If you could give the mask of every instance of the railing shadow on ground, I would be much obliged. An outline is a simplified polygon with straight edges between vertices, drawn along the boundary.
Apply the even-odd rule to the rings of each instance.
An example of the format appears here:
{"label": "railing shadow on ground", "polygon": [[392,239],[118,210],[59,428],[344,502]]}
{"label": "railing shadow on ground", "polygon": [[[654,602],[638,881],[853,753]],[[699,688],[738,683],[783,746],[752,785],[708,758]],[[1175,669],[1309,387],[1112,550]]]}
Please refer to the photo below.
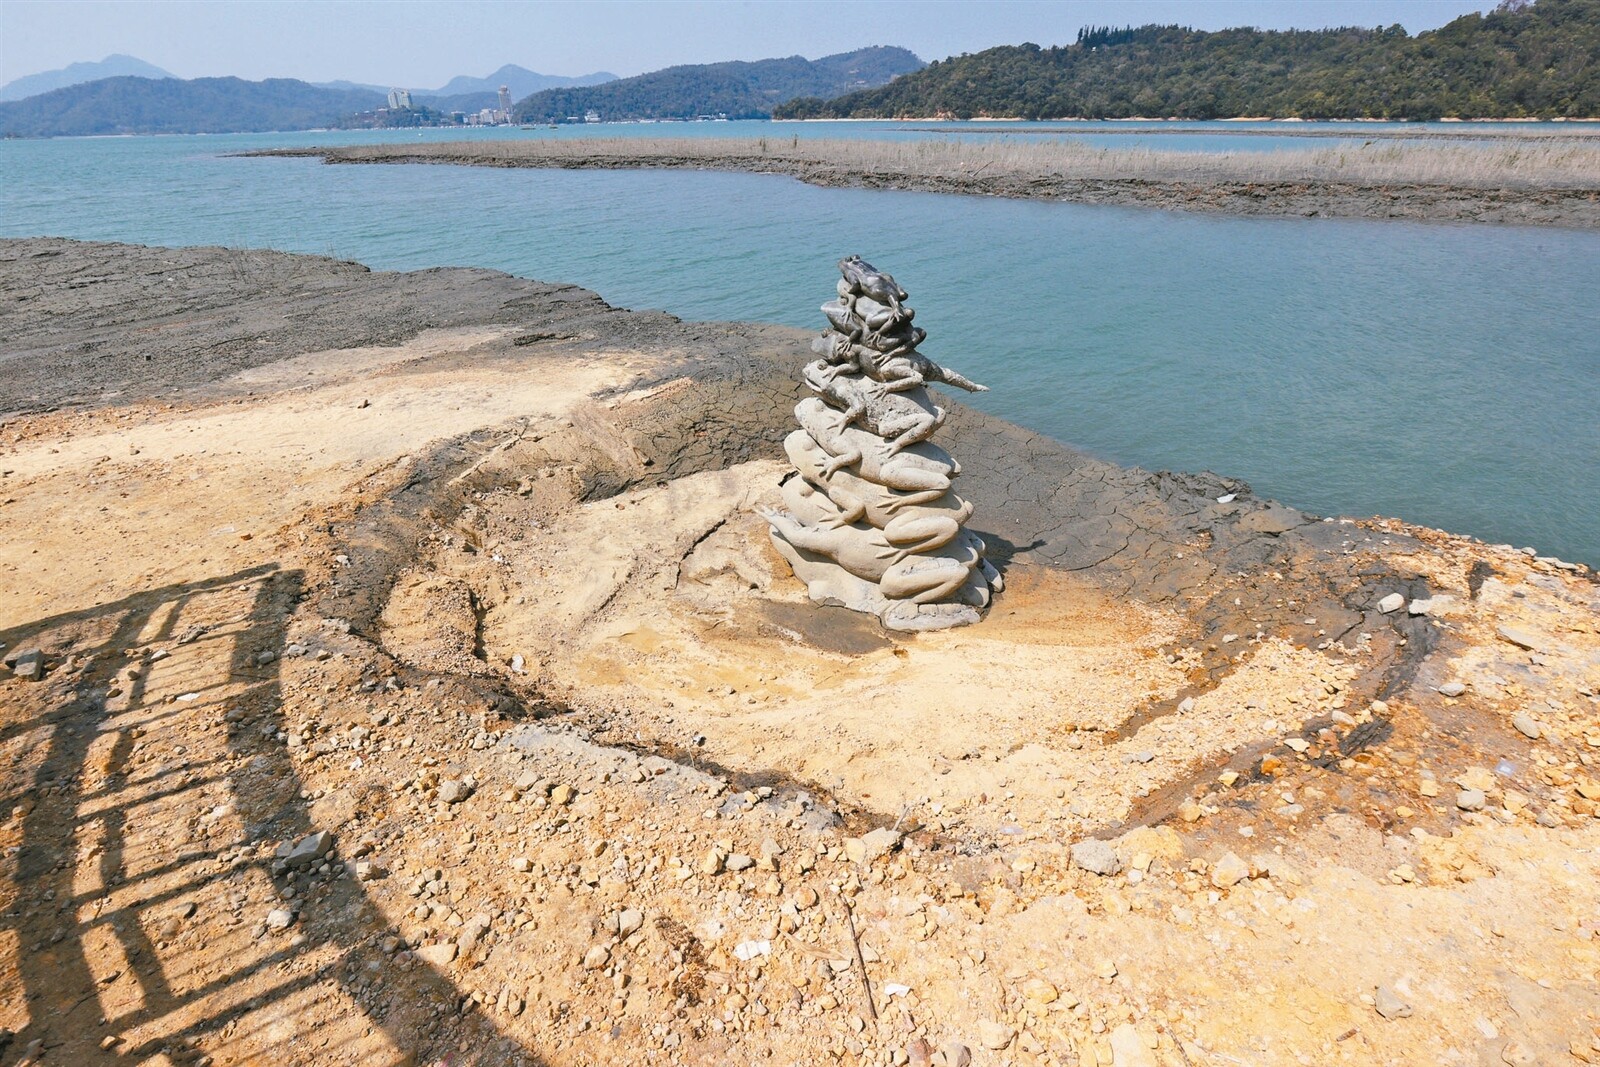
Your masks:
{"label": "railing shadow on ground", "polygon": [[[308,920],[277,934],[251,924],[282,899],[287,881],[272,871],[272,847],[315,831],[303,783],[278,735],[283,726],[281,666],[287,625],[302,588],[302,573],[265,565],[198,582],[174,585],[0,631],[6,649],[44,637],[72,644],[58,676],[22,690],[25,709],[0,712],[0,802],[19,816],[6,833],[10,854],[0,867],[0,990],[20,993],[3,1022],[18,1032],[0,1035],[0,1062],[24,1062],[35,1058],[180,1063],[253,1061],[268,1051],[291,1063],[536,1063],[540,1062],[481,1013],[454,1025],[464,994],[449,978],[420,961],[401,969],[379,948],[382,938],[400,933],[353,877],[333,878]],[[150,695],[163,672],[185,692]]]}

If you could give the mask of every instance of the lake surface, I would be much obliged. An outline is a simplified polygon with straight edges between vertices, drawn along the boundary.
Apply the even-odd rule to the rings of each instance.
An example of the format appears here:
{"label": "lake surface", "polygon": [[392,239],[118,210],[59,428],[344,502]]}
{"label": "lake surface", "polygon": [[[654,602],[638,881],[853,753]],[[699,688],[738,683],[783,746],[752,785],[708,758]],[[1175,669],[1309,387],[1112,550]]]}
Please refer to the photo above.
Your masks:
{"label": "lake surface", "polygon": [[[0,142],[0,236],[54,235],[166,245],[221,244],[335,255],[389,270],[465,264],[587,286],[618,306],[663,308],[688,319],[756,319],[819,329],[839,256],[855,251],[899,277],[930,336],[923,350],[993,387],[973,404],[1114,461],[1152,469],[1211,470],[1249,480],[1256,491],[1319,514],[1389,515],[1600,566],[1600,233],[1546,229],[1359,221],[1246,219],[1081,205],[811,187],[777,176],[679,172],[566,172],[434,166],[325,166],[313,160],[225,158],[228,153],[262,146],[419,139],[418,133],[345,133]],[[927,123],[698,123],[476,133],[485,136],[949,136]],[[1160,147],[1312,151],[1338,142],[1282,136],[1235,136],[1229,124],[1186,124],[1202,132],[1177,138],[1150,133]],[[1074,124],[1064,134],[1129,145],[1148,139]],[[422,131],[422,140],[461,136],[457,131]]]}

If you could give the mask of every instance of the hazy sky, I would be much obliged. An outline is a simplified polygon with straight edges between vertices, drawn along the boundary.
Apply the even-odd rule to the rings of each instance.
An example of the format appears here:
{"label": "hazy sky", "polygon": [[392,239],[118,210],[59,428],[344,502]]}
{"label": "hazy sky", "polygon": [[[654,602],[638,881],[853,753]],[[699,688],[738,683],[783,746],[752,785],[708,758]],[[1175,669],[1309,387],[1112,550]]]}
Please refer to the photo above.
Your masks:
{"label": "hazy sky", "polygon": [[802,54],[810,58],[876,44],[903,45],[929,60],[1006,43],[1066,44],[1084,24],[1180,23],[1206,29],[1245,25],[1273,28],[1403,24],[1412,33],[1436,27],[1466,12],[1491,7],[1494,0],[894,0],[722,0],[718,2],[667,0],[550,0],[516,3],[485,0],[122,0],[0,0],[0,85],[23,75],[118,53],[134,55],[182,77],[234,75],[246,78],[293,77],[313,81],[343,80],[433,89],[457,74],[484,75],[509,62],[546,74],[576,75],[604,69],[624,77],[669,65]]}

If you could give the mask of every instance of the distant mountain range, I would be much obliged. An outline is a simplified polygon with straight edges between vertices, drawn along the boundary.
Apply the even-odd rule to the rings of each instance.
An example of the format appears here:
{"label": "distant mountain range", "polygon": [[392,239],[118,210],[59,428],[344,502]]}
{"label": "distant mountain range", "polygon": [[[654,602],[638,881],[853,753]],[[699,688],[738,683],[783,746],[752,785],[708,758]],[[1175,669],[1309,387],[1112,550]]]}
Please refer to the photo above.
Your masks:
{"label": "distant mountain range", "polygon": [[617,76],[608,72],[597,72],[577,77],[566,77],[541,74],[512,64],[508,64],[484,78],[458,76],[436,91],[412,90],[412,97],[416,102],[446,114],[454,111],[473,112],[486,108],[498,108],[498,90],[501,85],[507,86],[513,101],[549,88],[593,86],[617,80]]}
{"label": "distant mountain range", "polygon": [[897,76],[922,69],[924,62],[905,48],[879,46],[811,60],[800,57],[678,66],[589,87],[544,89],[520,101],[514,111],[519,122],[558,122],[594,111],[605,121],[640,119],[678,119],[721,114],[731,119],[768,118],[775,106],[800,96],[827,97],[886,84]]}
{"label": "distant mountain range", "polygon": [[384,106],[386,97],[373,91],[325,89],[292,79],[271,79],[254,83],[236,78],[164,79],[113,77],[57,89],[19,101],[0,103],[0,136],[61,136],[142,133],[226,133],[317,128],[344,125],[358,112]]}
{"label": "distant mountain range", "polygon": [[[605,119],[680,118],[724,114],[731,118],[767,117],[774,106],[797,96],[829,96],[884,84],[900,74],[921,69],[923,62],[904,48],[874,47],[811,61],[801,57],[674,67],[620,81],[603,72],[572,79],[543,75],[510,64],[483,78],[457,77],[436,91],[411,90],[414,111],[394,113],[376,121],[410,125],[448,124],[450,111],[472,112],[498,106],[497,88],[504,83],[523,96],[514,112],[520,121],[556,121],[594,109]],[[159,77],[118,75],[64,86],[0,104],[0,136],[36,137],[127,134],[259,132],[356,125],[358,113],[386,107],[388,87],[339,82],[316,85],[293,79],[244,80],[232,77],[183,80],[158,71]]]}
{"label": "distant mountain range", "polygon": [[501,85],[507,85],[514,100],[543,90],[555,88],[592,86],[617,80],[617,76],[608,72],[596,72],[576,77],[565,77],[538,73],[513,64],[508,64],[483,78],[458,76],[439,89],[431,92],[414,90],[413,96],[445,97],[484,92],[496,93]]}
{"label": "distant mountain range", "polygon": [[[65,69],[28,76],[6,86],[7,93],[15,87],[45,86],[0,104],[0,136],[61,136],[168,133],[223,133],[348,126],[357,113],[385,106],[389,88],[346,81],[314,84],[288,78],[253,82],[235,78],[178,79],[154,66],[128,56],[111,56],[101,63],[79,63]],[[572,78],[541,74],[510,63],[484,78],[458,76],[436,91],[412,90],[413,102],[446,118],[452,111],[474,112],[498,106],[498,86],[508,85],[514,98],[556,86],[589,86],[616,79],[604,71]],[[105,74],[126,68],[148,74]]]}
{"label": "distant mountain range", "polygon": [[27,75],[0,87],[0,102],[18,100],[68,86],[117,76],[132,76],[157,79],[174,77],[167,71],[132,56],[113,54],[98,62],[75,62],[64,68]]}
{"label": "distant mountain range", "polygon": [[[608,72],[597,72],[576,77],[567,77],[538,73],[514,64],[507,64],[485,77],[457,76],[440,88],[434,90],[410,88],[413,99],[428,99],[432,107],[439,108],[431,100],[486,93],[497,96],[500,85],[507,85],[514,100],[539,91],[552,88],[596,85],[616,80],[617,76]],[[311,83],[321,88],[373,91],[386,94],[392,87],[346,81]]]}

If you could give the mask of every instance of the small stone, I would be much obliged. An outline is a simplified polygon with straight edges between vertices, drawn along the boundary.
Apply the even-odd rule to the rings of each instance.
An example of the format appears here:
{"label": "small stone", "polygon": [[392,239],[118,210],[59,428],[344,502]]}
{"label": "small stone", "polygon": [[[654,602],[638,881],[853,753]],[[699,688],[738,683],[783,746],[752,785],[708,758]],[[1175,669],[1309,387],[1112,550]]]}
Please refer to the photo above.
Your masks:
{"label": "small stone", "polygon": [[359,860],[354,865],[354,872],[357,880],[363,882],[375,880],[380,872],[378,866],[371,860]]}
{"label": "small stone", "polygon": [[1408,606],[1408,613],[1412,616],[1427,616],[1433,607],[1433,601],[1430,599],[1412,599]]}
{"label": "small stone", "polygon": [[1377,986],[1375,994],[1375,1009],[1383,1018],[1391,1020],[1410,1017],[1413,1013],[1412,1006],[1401,998],[1394,990],[1387,986]]}
{"label": "small stone", "polygon": [[457,944],[453,942],[446,942],[415,949],[414,954],[417,958],[434,967],[443,967],[455,960],[458,950]]}
{"label": "small stone", "polygon": [[1467,687],[1464,683],[1457,681],[1452,681],[1439,686],[1437,690],[1441,695],[1451,698],[1455,698],[1461,696],[1465,691]]}
{"label": "small stone", "polygon": [[1109,1040],[1112,1053],[1112,1067],[1157,1067],[1157,1061],[1153,1052],[1144,1038],[1132,1023],[1122,1023],[1112,1030]]}
{"label": "small stone", "polygon": [[1301,738],[1289,738],[1284,741],[1285,745],[1295,752],[1303,754],[1310,748],[1309,742]]}
{"label": "small stone", "polygon": [[945,1062],[945,1067],[970,1067],[972,1060],[971,1050],[964,1044],[952,1040],[944,1047],[943,1051]]}
{"label": "small stone", "polygon": [[1059,992],[1053,984],[1041,978],[1033,978],[1025,982],[1022,989],[1025,1000],[1036,1004],[1045,1005],[1055,1002],[1059,996]]}
{"label": "small stone", "polygon": [[798,910],[805,910],[817,905],[819,898],[817,892],[809,887],[804,887],[796,893],[794,900],[795,905]]}
{"label": "small stone", "polygon": [[489,929],[492,919],[486,914],[479,914],[468,920],[462,928],[456,939],[458,954],[463,957],[469,955]]}
{"label": "small stone", "polygon": [[1430,778],[1424,778],[1419,781],[1419,791],[1422,796],[1430,798],[1434,798],[1440,796],[1441,788],[1439,783],[1436,779]]}
{"label": "small stone", "polygon": [[1551,647],[1550,639],[1540,633],[1524,628],[1511,625],[1505,625],[1497,628],[1497,635],[1512,644],[1529,651],[1538,652],[1548,652]]}
{"label": "small stone", "polygon": [[585,970],[599,970],[605,968],[610,961],[611,955],[609,948],[604,945],[597,944],[591,947],[583,958],[582,965]]}
{"label": "small stone", "polygon": [[984,1019],[978,1022],[977,1026],[979,1042],[985,1048],[998,1051],[1007,1048],[1015,1038],[1015,1031],[1010,1027],[992,1020]]}
{"label": "small stone", "polygon": [[1074,843],[1071,847],[1071,857],[1074,864],[1082,869],[1101,876],[1113,876],[1121,870],[1122,864],[1111,845],[1100,839],[1090,838]]}
{"label": "small stone", "polygon": [[1399,593],[1390,593],[1377,602],[1377,610],[1383,614],[1389,614],[1399,609],[1407,603],[1404,595]]}
{"label": "small stone", "polygon": [[20,651],[7,656],[4,661],[18,679],[37,681],[44,676],[44,655],[41,649],[34,648]]}
{"label": "small stone", "polygon": [[1108,959],[1104,959],[1097,964],[1095,972],[1097,976],[1108,981],[1116,977],[1119,973],[1119,968],[1113,960]]}
{"label": "small stone", "polygon": [[281,931],[293,924],[295,920],[295,914],[287,909],[274,909],[267,914],[265,922],[266,928],[270,931]]}
{"label": "small stone", "polygon": [[747,870],[755,866],[756,861],[750,856],[739,853],[730,853],[724,862],[725,869],[736,872]]}
{"label": "small stone", "polygon": [[845,842],[846,853],[852,861],[861,864],[868,864],[899,846],[901,836],[898,832],[886,827],[880,827],[858,838],[847,838]]}
{"label": "small stone", "polygon": [[524,772],[513,785],[513,789],[520,794],[534,793],[541,797],[548,796],[552,786],[548,780],[542,777],[535,771],[530,770]]}
{"label": "small stone", "polygon": [[642,912],[632,909],[625,909],[617,914],[617,932],[619,937],[625,938],[641,929],[645,920]]}
{"label": "small stone", "polygon": [[1520,713],[1513,717],[1512,723],[1515,729],[1529,739],[1536,740],[1542,736],[1543,730],[1540,724],[1525,713]]}
{"label": "small stone", "polygon": [[573,786],[564,783],[556,786],[550,791],[550,801],[557,806],[564,806],[571,803],[577,792]]}
{"label": "small stone", "polygon": [[513,871],[520,873],[528,873],[531,869],[532,865],[530,860],[526,857],[519,856],[512,859],[511,864]]}
{"label": "small stone", "polygon": [[1505,1045],[1501,1052],[1501,1060],[1512,1067],[1537,1067],[1541,1062],[1540,1057],[1527,1047],[1516,1040],[1512,1040]]}
{"label": "small stone", "polygon": [[1456,807],[1463,811],[1473,812],[1482,810],[1486,805],[1486,797],[1483,791],[1478,789],[1464,789],[1458,792],[1455,801]]}
{"label": "small stone", "polygon": [[468,798],[473,792],[472,787],[462,780],[456,779],[445,779],[438,786],[438,799],[442,802],[449,805],[459,804]]}
{"label": "small stone", "polygon": [[1209,878],[1214,887],[1221,889],[1229,888],[1248,878],[1250,873],[1248,864],[1234,853],[1229,851],[1213,866]]}
{"label": "small stone", "polygon": [[771,942],[767,940],[748,940],[735,945],[734,956],[742,962],[748,962],[759,957],[771,955]]}
{"label": "small stone", "polygon": [[280,856],[289,867],[300,869],[304,869],[314,865],[331,851],[334,842],[333,835],[327,831],[318,831],[300,839],[285,851],[280,845]]}
{"label": "small stone", "polygon": [[725,853],[718,849],[712,849],[706,854],[699,867],[700,873],[709,876],[716,875],[722,871],[726,858]]}

